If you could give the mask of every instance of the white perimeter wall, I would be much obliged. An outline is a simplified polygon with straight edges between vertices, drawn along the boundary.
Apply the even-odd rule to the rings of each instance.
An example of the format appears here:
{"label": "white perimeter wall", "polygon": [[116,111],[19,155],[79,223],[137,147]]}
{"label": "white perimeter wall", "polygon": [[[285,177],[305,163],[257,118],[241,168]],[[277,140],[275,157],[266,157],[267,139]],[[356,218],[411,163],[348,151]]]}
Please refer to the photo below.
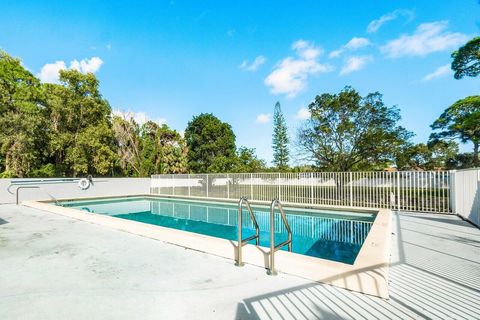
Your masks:
{"label": "white perimeter wall", "polygon": [[[78,182],[39,184],[40,189],[24,189],[20,190],[20,201],[27,200],[44,200],[51,199],[50,195],[56,198],[82,198],[87,197],[110,196],[123,195],[146,194],[150,194],[150,178],[93,178],[93,186],[86,190],[81,190],[78,186]],[[0,179],[0,204],[11,203],[15,203],[15,191],[18,186],[12,186],[10,189],[8,188],[12,181],[33,180],[46,180],[44,179],[32,179]]]}
{"label": "white perimeter wall", "polygon": [[452,178],[452,204],[453,212],[480,227],[480,169],[470,169],[468,170],[463,170],[453,171],[451,176]]}

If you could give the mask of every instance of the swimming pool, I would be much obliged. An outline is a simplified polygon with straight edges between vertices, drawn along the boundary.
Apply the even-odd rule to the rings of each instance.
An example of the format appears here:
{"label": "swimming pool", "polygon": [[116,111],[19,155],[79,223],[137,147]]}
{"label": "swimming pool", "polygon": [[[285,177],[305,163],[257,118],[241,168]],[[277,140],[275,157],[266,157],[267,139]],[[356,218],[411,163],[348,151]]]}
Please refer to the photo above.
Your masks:
{"label": "swimming pool", "polygon": [[[237,240],[237,224],[238,206],[234,203],[152,197],[145,196],[141,197],[117,198],[90,200],[79,200],[58,202],[61,206],[93,213],[160,226],[230,240]],[[291,208],[285,207],[285,212],[292,231],[292,252],[300,254],[349,264],[353,264],[372,226],[375,217],[375,213],[351,212]],[[269,220],[270,210],[268,206],[252,205],[260,230],[260,246],[269,247],[269,237],[270,227]],[[276,241],[280,242],[287,239],[287,233],[278,212],[275,218],[275,235]],[[247,237],[254,234],[255,230],[247,211],[243,210],[243,235]]]}

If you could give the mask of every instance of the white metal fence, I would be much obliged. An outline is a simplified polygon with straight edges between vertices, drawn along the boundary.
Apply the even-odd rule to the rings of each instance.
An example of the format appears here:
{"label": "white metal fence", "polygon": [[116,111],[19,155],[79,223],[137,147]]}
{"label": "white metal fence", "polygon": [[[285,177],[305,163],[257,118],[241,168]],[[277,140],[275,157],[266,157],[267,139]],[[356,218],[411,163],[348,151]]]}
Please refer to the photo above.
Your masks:
{"label": "white metal fence", "polygon": [[456,213],[480,227],[480,169],[470,169],[466,170],[452,171],[451,175],[452,185],[452,210]]}
{"label": "white metal fence", "polygon": [[451,212],[450,197],[450,173],[446,171],[405,171],[401,172],[326,172],[304,173],[249,173],[227,174],[173,174],[153,175],[151,181],[151,193],[155,194],[210,198],[236,199],[246,195],[250,200],[268,201],[277,198],[286,203],[326,205],[378,208],[393,208],[398,210],[443,213]]}

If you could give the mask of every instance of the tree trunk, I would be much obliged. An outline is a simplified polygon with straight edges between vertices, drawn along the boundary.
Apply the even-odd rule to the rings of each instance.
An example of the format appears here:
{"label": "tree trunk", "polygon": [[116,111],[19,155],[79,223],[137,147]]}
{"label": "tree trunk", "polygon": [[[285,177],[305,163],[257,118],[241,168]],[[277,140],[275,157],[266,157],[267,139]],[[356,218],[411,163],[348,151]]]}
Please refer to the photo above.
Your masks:
{"label": "tree trunk", "polygon": [[479,150],[479,142],[474,142],[474,148],[473,161],[474,167],[478,167],[480,166],[479,155],[478,156]]}

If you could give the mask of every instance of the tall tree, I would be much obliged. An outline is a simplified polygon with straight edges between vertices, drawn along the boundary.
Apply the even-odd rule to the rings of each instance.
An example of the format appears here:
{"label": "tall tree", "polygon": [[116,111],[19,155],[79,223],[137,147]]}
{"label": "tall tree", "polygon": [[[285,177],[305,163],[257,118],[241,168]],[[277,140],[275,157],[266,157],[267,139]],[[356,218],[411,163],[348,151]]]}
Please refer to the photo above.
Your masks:
{"label": "tall tree", "polygon": [[92,73],[83,74],[75,70],[61,70],[60,75],[61,85],[50,84],[46,86],[47,96],[47,110],[51,125],[49,129],[50,147],[50,153],[55,158],[56,166],[61,169],[64,174],[75,176],[79,174],[99,174],[103,175],[109,173],[113,167],[116,155],[113,149],[113,135],[110,116],[111,110],[109,103],[101,95],[99,91],[99,82]]}
{"label": "tall tree", "polygon": [[158,128],[156,136],[157,145],[160,147],[159,173],[186,173],[188,164],[188,149],[184,138],[175,130],[171,129],[165,124]]}
{"label": "tall tree", "polygon": [[314,101],[309,106],[311,117],[299,131],[298,136],[298,144],[300,148],[306,155],[308,160],[313,160],[318,167],[323,170],[340,171],[359,170],[385,167],[387,163],[392,162],[399,147],[403,146],[413,134],[398,125],[400,118],[399,110],[395,107],[389,107],[383,103],[381,93],[371,93],[363,97],[351,87],[345,87],[339,94],[330,94],[326,93],[316,97]]}
{"label": "tall tree", "polygon": [[241,173],[256,172],[260,172],[266,170],[266,165],[265,161],[258,158],[255,152],[255,148],[239,147],[237,154],[237,162],[233,171]]}
{"label": "tall tree", "polygon": [[456,102],[445,110],[435,122],[430,127],[437,132],[431,133],[430,140],[434,141],[442,139],[457,139],[464,143],[469,141],[473,143],[473,163],[476,167],[480,165],[479,158],[480,136],[480,96],[469,96]]}
{"label": "tall tree", "polygon": [[191,171],[199,173],[210,172],[227,172],[231,170],[235,164],[236,149],[235,144],[235,136],[230,125],[221,121],[212,114],[203,113],[195,117],[189,122],[185,131],[185,137],[188,148],[188,166]]}
{"label": "tall tree", "polygon": [[118,160],[118,164],[122,171],[122,175],[131,176],[142,176],[143,171],[141,157],[141,147],[142,145],[140,137],[140,128],[133,118],[124,116],[119,116],[115,115],[112,120],[114,137],[117,148]]}
{"label": "tall tree", "polygon": [[480,74],[480,37],[475,37],[464,45],[454,52],[452,54],[453,61],[452,62],[451,67],[454,72],[455,79],[460,79],[466,76],[475,77]]}
{"label": "tall tree", "polygon": [[185,173],[187,170],[187,148],[184,140],[177,131],[171,129],[165,124],[161,126],[151,121],[147,121],[144,125],[138,125],[132,117],[127,117],[113,116],[113,129],[118,148],[119,165],[122,170],[124,175],[143,176],[147,176],[160,173]]}
{"label": "tall tree", "polygon": [[0,51],[0,173],[5,177],[25,177],[33,170],[41,165],[45,157],[44,148],[46,141],[46,121],[44,115],[44,98],[40,82],[27,70],[21,64],[20,60],[9,56],[6,52]]}
{"label": "tall tree", "polygon": [[288,142],[289,144],[288,129],[281,108],[280,103],[276,102],[274,109],[274,118],[273,116],[274,129],[272,142],[273,154],[273,162],[276,167],[281,170],[288,168],[289,155]]}

